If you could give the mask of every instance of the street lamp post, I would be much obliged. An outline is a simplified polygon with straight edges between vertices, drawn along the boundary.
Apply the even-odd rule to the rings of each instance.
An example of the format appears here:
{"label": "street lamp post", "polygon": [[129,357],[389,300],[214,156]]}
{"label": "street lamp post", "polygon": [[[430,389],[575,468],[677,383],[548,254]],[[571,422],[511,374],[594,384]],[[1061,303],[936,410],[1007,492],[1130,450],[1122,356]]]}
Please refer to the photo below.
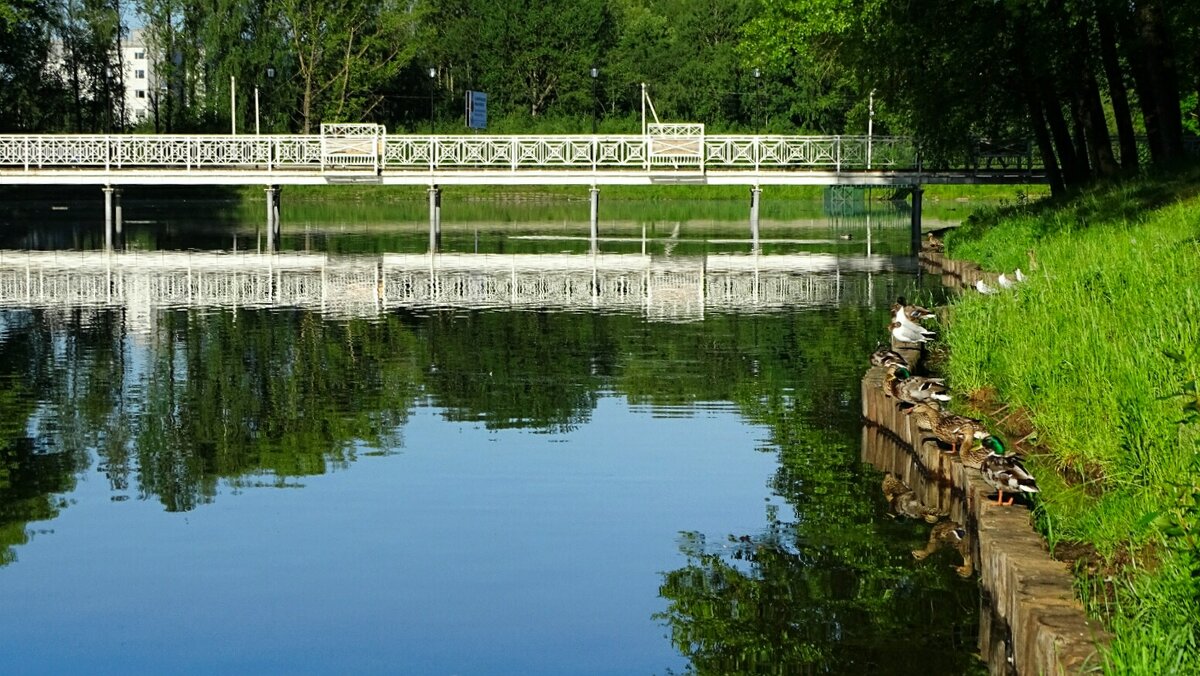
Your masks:
{"label": "street lamp post", "polygon": [[431,66],[428,70],[428,75],[430,79],[429,95],[430,97],[429,111],[430,117],[430,135],[433,136],[435,132],[434,125],[434,98],[435,80],[437,72],[435,67]]}
{"label": "street lamp post", "polygon": [[592,134],[596,136],[598,129],[597,111],[598,101],[598,83],[599,69],[596,67],[591,67],[590,72],[593,84],[592,117]]}
{"label": "street lamp post", "polygon": [[756,66],[753,70],[753,75],[755,82],[755,109],[754,113],[755,121],[755,135],[757,136],[760,130],[762,113],[761,96],[761,69]]}
{"label": "street lamp post", "polygon": [[874,109],[873,102],[875,89],[872,89],[869,94],[869,107],[868,128],[867,141],[866,168],[871,170],[872,160],[873,121],[874,115]]}
{"label": "street lamp post", "polygon": [[112,71],[111,67],[106,66],[105,71],[105,79],[104,83],[105,97],[105,133],[112,133],[112,116],[111,85]]}
{"label": "street lamp post", "polygon": [[267,120],[268,133],[271,133],[273,128],[270,121],[270,105],[272,100],[273,86],[273,81],[277,72],[273,66],[268,66],[265,71],[267,82],[265,96],[267,100],[267,105],[268,111],[266,116]]}

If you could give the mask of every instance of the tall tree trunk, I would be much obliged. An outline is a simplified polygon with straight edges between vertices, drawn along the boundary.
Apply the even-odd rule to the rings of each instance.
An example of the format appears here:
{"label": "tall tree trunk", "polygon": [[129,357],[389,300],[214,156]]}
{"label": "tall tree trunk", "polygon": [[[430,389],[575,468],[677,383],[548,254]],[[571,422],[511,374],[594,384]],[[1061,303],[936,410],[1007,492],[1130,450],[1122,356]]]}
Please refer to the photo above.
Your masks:
{"label": "tall tree trunk", "polygon": [[[1031,83],[1031,79],[1027,77],[1021,77],[1025,83],[1022,88],[1023,92],[1030,115],[1030,120],[1035,139],[1041,156],[1049,185],[1053,195],[1062,195],[1065,191],[1065,185],[1047,126],[1046,119],[1040,99]],[[1022,58],[1022,66],[1028,65]]]}
{"label": "tall tree trunk", "polygon": [[1072,140],[1060,103],[1050,83],[1045,76],[1038,77],[1039,86],[1038,90],[1048,127],[1051,133],[1060,163],[1064,183],[1068,188],[1080,185],[1086,179],[1086,172],[1081,166],[1080,159]]}
{"label": "tall tree trunk", "polygon": [[1081,184],[1091,179],[1095,167],[1091,162],[1091,151],[1085,123],[1086,111],[1080,86],[1076,83],[1069,105],[1074,146],[1077,154],[1079,177]]}
{"label": "tall tree trunk", "polygon": [[1136,169],[1138,163],[1137,148],[1127,91],[1117,52],[1116,33],[1111,15],[1106,8],[1098,8],[1096,14],[1102,65],[1104,69],[1118,134],[1121,167],[1128,171]]}
{"label": "tall tree trunk", "polygon": [[1129,14],[1117,18],[1117,25],[1120,31],[1119,42],[1129,64],[1139,108],[1142,116],[1151,162],[1160,163],[1164,161],[1164,151],[1157,106],[1155,102],[1156,94],[1153,81],[1149,74],[1146,54],[1140,37],[1133,27],[1133,16]]}
{"label": "tall tree trunk", "polygon": [[1177,72],[1174,54],[1164,11],[1159,0],[1139,0],[1136,9],[1136,23],[1145,56],[1146,73],[1149,78],[1155,94],[1153,102],[1157,119],[1162,160],[1166,162],[1174,161],[1182,157],[1182,123]]}
{"label": "tall tree trunk", "polygon": [[1091,41],[1086,20],[1079,19],[1073,22],[1072,29],[1075,35],[1076,47],[1072,59],[1076,72],[1080,74],[1075,86],[1079,122],[1083,129],[1083,140],[1091,170],[1096,176],[1103,177],[1110,176],[1116,173],[1116,166],[1112,151],[1111,139],[1108,129],[1095,72],[1095,61],[1091,54]]}
{"label": "tall tree trunk", "polygon": [[[1038,77],[1033,71],[1028,53],[1018,41],[1018,47],[1013,51],[1018,70],[1019,84],[1029,113],[1031,126],[1043,163],[1049,185],[1054,196],[1064,194],[1066,186],[1048,129],[1046,118],[1037,86]],[[1023,24],[1019,21],[1014,23],[1015,32],[1019,38],[1024,36]]]}

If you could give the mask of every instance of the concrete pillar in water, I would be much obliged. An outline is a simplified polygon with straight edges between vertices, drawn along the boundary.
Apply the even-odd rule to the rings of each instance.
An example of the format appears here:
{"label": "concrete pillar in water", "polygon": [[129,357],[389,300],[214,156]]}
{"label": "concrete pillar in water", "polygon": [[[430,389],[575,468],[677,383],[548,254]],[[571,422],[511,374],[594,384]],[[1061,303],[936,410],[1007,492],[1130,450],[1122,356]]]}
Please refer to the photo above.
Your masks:
{"label": "concrete pillar in water", "polygon": [[103,188],[105,204],[105,250],[111,250],[113,245],[113,200],[114,190],[111,185],[107,185]]}
{"label": "concrete pillar in water", "polygon": [[756,185],[750,189],[750,224],[753,248],[757,251],[759,249],[760,233],[759,227],[760,219],[760,210],[761,190],[760,186]]}
{"label": "concrete pillar in water", "polygon": [[592,253],[595,253],[598,249],[598,219],[599,197],[599,188],[593,185],[590,189],[590,241]]}
{"label": "concrete pillar in water", "polygon": [[437,252],[440,244],[440,224],[441,192],[439,187],[432,184],[428,190],[430,227],[429,234],[429,248],[431,253]]}
{"label": "concrete pillar in water", "polygon": [[266,225],[268,233],[272,232],[274,227],[275,211],[275,190],[273,186],[267,186],[264,190],[265,194],[266,220]]}
{"label": "concrete pillar in water", "polygon": [[278,190],[277,186],[269,185],[264,189],[265,195],[266,218],[265,227],[267,238],[267,251],[275,251],[276,237],[278,226],[278,209],[277,204]]}
{"label": "concrete pillar in water", "polygon": [[912,253],[914,256],[919,254],[921,249],[922,209],[922,204],[923,190],[920,185],[915,185],[912,191],[911,222],[910,238]]}
{"label": "concrete pillar in water", "polygon": [[273,230],[277,245],[281,232],[281,210],[282,192],[279,185],[273,185],[272,188],[274,192]]}
{"label": "concrete pillar in water", "polygon": [[113,189],[114,209],[114,222],[115,232],[118,241],[122,233],[123,227],[123,213],[121,201],[122,190],[118,188]]}

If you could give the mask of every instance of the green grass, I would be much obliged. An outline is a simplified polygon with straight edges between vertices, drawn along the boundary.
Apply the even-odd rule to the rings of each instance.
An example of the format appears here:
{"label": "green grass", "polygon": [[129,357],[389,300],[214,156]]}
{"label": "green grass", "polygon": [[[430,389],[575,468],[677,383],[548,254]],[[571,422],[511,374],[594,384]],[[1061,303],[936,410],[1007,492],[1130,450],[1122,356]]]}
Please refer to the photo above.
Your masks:
{"label": "green grass", "polygon": [[[1042,488],[1036,519],[1052,546],[1063,541],[1090,543],[1107,563],[1094,578],[1081,572],[1080,586],[1091,611],[1106,617],[1116,636],[1106,664],[1111,673],[1200,673],[1200,614],[1196,611],[1200,590],[1200,406],[1197,402],[1200,372],[1200,172],[1189,170],[1164,178],[1143,178],[1131,183],[1098,188],[1067,200],[1020,208],[996,209],[976,216],[946,239],[950,257],[974,260],[996,272],[1022,267],[1031,279],[1016,292],[989,296],[967,293],[955,305],[946,338],[951,354],[947,372],[957,390],[993,387],[1001,400],[1029,411],[1040,452],[1028,461]],[[1098,579],[1115,572],[1110,583]]]}
{"label": "green grass", "polygon": [[[696,185],[680,185],[628,186],[601,186],[602,200],[657,201],[690,200],[728,200],[745,202],[749,199],[748,186]],[[427,199],[426,186],[385,186],[337,185],[333,186],[289,186],[285,188],[290,199],[322,201],[345,201],[368,200],[398,201],[423,200]],[[529,201],[555,199],[587,199],[587,186],[464,186],[444,186],[442,198],[451,200],[474,199]],[[1046,196],[1046,186],[978,185],[930,185],[925,188],[926,202],[953,201],[963,202],[1020,203]],[[825,186],[767,186],[763,188],[763,200],[823,200],[826,190]],[[885,200],[895,196],[907,199],[906,193],[887,189],[876,189],[871,192],[871,200]],[[248,186],[239,189],[242,196],[249,199],[262,199],[262,187]]]}

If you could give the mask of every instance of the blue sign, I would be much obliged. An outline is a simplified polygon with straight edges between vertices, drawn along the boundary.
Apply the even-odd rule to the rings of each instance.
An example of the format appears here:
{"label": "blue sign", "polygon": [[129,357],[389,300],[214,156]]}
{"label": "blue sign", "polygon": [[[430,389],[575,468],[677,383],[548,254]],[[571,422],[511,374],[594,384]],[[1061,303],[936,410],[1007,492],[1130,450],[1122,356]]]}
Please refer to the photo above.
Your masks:
{"label": "blue sign", "polygon": [[466,91],[466,120],[468,128],[475,129],[482,129],[486,128],[487,118],[487,96],[485,92]]}

